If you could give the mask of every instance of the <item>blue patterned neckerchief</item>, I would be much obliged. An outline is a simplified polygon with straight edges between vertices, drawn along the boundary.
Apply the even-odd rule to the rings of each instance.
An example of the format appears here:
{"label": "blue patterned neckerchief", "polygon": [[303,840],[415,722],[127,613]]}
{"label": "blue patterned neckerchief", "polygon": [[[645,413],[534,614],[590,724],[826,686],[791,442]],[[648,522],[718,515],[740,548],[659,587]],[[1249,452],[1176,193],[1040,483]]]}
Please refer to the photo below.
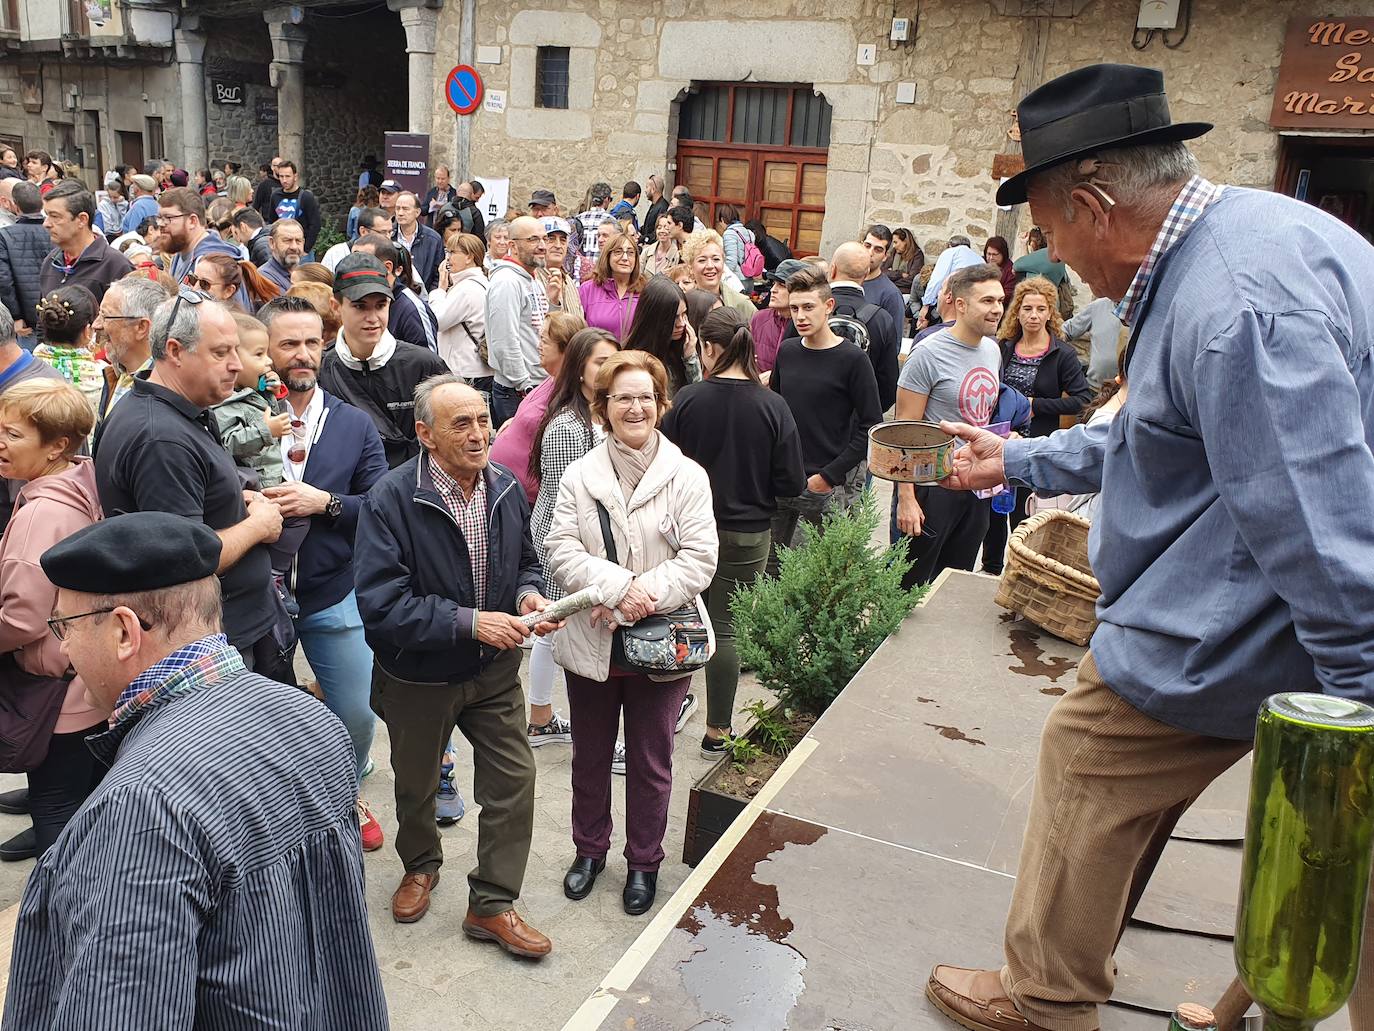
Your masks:
{"label": "blue patterned neckerchief", "polygon": [[226,634],[220,633],[207,636],[176,650],[137,676],[120,695],[109,719],[110,728],[117,728],[137,718],[154,705],[198,687],[221,681],[246,668],[238,650],[229,645]]}

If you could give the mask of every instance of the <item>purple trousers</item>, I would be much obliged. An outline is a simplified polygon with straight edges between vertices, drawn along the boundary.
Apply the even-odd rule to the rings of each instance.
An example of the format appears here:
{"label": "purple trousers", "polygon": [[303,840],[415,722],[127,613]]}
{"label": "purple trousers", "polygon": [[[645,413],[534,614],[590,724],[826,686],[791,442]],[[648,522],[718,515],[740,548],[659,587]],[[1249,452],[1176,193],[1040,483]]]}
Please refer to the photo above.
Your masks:
{"label": "purple trousers", "polygon": [[578,857],[600,859],[608,854],[612,834],[611,795],[611,765],[622,709],[624,714],[626,758],[626,844],[624,852],[630,871],[656,872],[664,857],[662,842],[665,835],[672,784],[672,758],[676,720],[691,677],[665,683],[654,682],[643,676],[612,674],[606,682],[596,682],[568,672],[566,676],[571,721],[573,726],[572,785],[572,834]]}

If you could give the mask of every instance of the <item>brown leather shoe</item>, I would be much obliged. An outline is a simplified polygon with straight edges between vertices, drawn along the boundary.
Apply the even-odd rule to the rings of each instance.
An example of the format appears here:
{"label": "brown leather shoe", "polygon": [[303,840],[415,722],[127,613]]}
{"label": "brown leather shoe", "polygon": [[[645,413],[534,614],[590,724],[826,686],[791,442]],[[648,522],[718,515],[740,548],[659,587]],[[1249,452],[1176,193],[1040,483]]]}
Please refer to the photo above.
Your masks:
{"label": "brown leather shoe", "polygon": [[478,940],[495,942],[508,952],[522,957],[541,958],[551,952],[552,946],[550,939],[526,923],[513,909],[491,916],[478,916],[470,908],[462,924],[463,931],[470,937]]}
{"label": "brown leather shoe", "polygon": [[972,1031],[1046,1031],[1017,1012],[1014,1004],[1005,994],[998,971],[962,968],[938,964],[932,971],[926,987],[926,995],[935,1006],[961,1026]]}
{"label": "brown leather shoe", "polygon": [[430,904],[430,897],[439,880],[439,870],[431,874],[414,872],[405,874],[392,899],[392,911],[394,920],[401,923],[412,923],[421,919],[426,913]]}

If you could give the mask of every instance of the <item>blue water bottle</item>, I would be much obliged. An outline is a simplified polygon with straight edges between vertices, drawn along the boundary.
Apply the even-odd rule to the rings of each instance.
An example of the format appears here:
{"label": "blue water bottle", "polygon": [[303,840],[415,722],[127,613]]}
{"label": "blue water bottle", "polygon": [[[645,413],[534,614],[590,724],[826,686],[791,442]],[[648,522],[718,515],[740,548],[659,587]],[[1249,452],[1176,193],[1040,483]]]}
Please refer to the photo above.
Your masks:
{"label": "blue water bottle", "polygon": [[1005,515],[1010,514],[1015,506],[1015,492],[1013,488],[1007,487],[991,499],[991,508],[994,513]]}

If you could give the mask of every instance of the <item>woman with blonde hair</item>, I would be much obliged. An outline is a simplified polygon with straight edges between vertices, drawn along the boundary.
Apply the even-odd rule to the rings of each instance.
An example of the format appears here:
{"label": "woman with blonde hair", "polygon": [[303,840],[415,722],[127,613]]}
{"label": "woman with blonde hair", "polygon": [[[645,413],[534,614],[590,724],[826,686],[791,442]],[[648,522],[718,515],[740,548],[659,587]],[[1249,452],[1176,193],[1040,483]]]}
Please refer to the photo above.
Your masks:
{"label": "woman with blonde hair", "polygon": [[81,679],[73,673],[60,645],[68,626],[62,622],[50,631],[47,621],[54,613],[57,591],[42,571],[39,559],[47,549],[102,518],[92,460],[79,454],[95,423],[94,409],[80,391],[61,380],[44,378],[17,383],[0,395],[0,476],[21,486],[0,546],[0,688],[13,681],[48,680],[47,690],[63,700],[41,762],[27,773],[35,852],[39,857],[50,847],[84,800],[99,783],[104,768],[86,747],[85,736],[105,727],[105,715],[89,703]]}
{"label": "woman with blonde hair", "polygon": [[480,237],[462,231],[461,223],[454,223],[445,234],[446,259],[440,264],[438,287],[429,294],[428,302],[437,320],[438,332],[438,352],[453,372],[462,377],[486,397],[490,397],[494,372],[484,357],[486,345],[485,310],[487,279],[483,268],[485,245]]}
{"label": "woman with blonde hair", "polygon": [[682,248],[683,263],[691,270],[696,288],[719,298],[721,303],[751,318],[757,310],[748,298],[725,282],[726,267],[723,243],[720,234],[712,230],[699,230],[688,236]]}
{"label": "woman with blonde hair", "polygon": [[[553,638],[554,659],[567,672],[567,691],[576,744],[572,757],[572,834],[576,856],[564,879],[564,894],[575,901],[587,897],[606,862],[612,829],[610,777],[622,712],[626,724],[625,851],[629,872],[622,896],[623,907],[631,916],[646,913],[654,902],[671,792],[674,733],[691,709],[685,706],[691,675],[665,681],[615,667],[611,660],[613,631],[618,620],[630,623],[696,603],[716,571],[718,542],[708,474],[657,429],[669,408],[666,369],[645,351],[620,351],[607,358],[596,376],[590,414],[607,428],[607,438],[565,469],[545,546],[548,576],[570,593],[592,586],[600,588],[604,604],[570,618]],[[603,534],[603,512],[612,540]]]}
{"label": "woman with blonde hair", "polygon": [[240,175],[231,175],[226,180],[224,196],[232,205],[232,211],[236,212],[249,206],[253,195],[253,183],[247,178]]}
{"label": "woman with blonde hair", "polygon": [[315,282],[333,288],[334,280],[334,273],[321,262],[310,262],[296,265],[291,271],[291,283]]}
{"label": "woman with blonde hair", "polygon": [[[1062,339],[1063,322],[1058,309],[1058,288],[1048,279],[1034,275],[1017,284],[997,335],[1002,353],[1001,381],[1026,396],[1031,404],[1031,422],[1025,436],[1045,436],[1057,430],[1061,416],[1077,416],[1093,396],[1075,350]],[[983,548],[983,571],[999,576],[1003,568],[1007,534],[1026,518],[1026,504],[1031,489],[1017,486],[1014,509],[1007,517],[992,512]]]}
{"label": "woman with blonde hair", "polygon": [[579,296],[588,326],[605,330],[623,342],[626,336],[646,280],[641,271],[638,248],[632,236],[617,232],[604,242],[598,256],[592,279],[582,284],[579,290]]}
{"label": "woman with blonde hair", "polygon": [[299,282],[294,284],[286,291],[286,296],[300,297],[309,301],[320,316],[323,324],[323,339],[326,349],[333,344],[341,326],[341,317],[338,301],[331,288],[317,282]]}

